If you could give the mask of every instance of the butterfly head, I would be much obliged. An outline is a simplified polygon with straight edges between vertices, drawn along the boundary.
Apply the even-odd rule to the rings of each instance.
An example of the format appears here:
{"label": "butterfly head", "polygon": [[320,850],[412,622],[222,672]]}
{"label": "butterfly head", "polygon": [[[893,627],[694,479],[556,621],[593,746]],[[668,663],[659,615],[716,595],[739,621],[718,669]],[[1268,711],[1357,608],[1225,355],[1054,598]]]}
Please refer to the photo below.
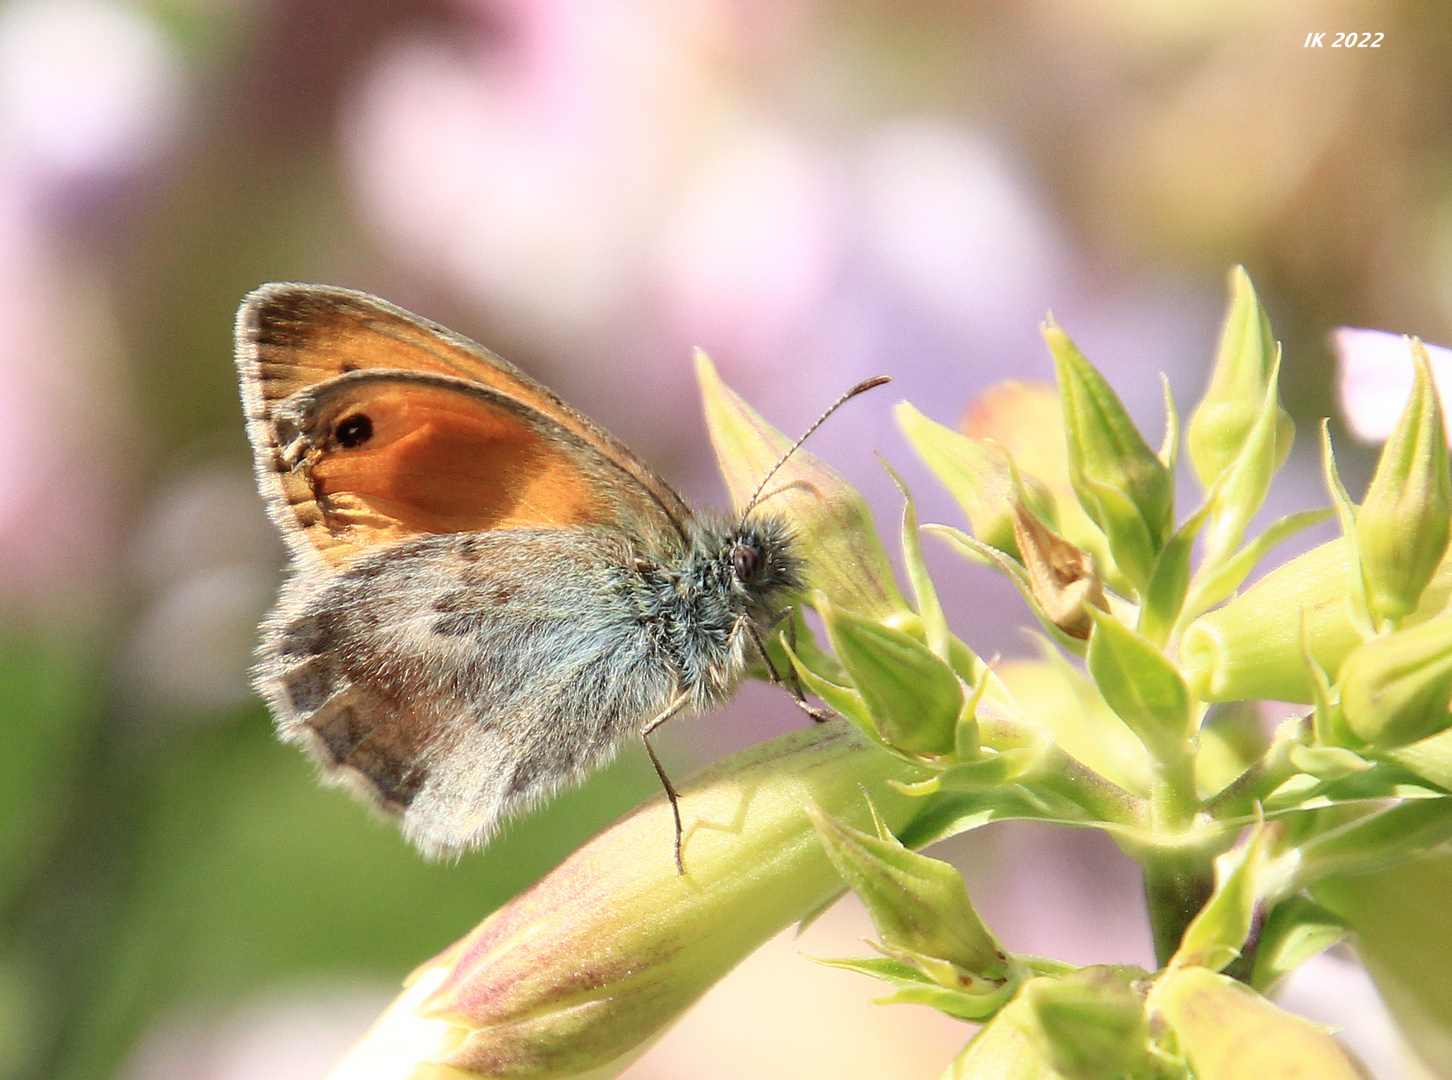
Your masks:
{"label": "butterfly head", "polygon": [[799,589],[803,582],[803,566],[791,533],[786,524],[774,516],[754,515],[749,519],[736,525],[721,537],[718,558],[733,592],[742,597],[753,607],[774,608],[790,593]]}

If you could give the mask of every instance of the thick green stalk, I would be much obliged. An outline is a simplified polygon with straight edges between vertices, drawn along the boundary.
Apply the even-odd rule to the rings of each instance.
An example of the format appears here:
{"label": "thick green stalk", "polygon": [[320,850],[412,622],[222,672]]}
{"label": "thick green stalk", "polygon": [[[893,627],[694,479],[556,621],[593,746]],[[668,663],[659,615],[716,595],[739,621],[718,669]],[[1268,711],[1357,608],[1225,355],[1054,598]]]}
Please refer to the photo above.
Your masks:
{"label": "thick green stalk", "polygon": [[1162,968],[1178,948],[1186,929],[1214,891],[1214,856],[1198,847],[1155,851],[1141,856],[1145,892],[1157,964]]}

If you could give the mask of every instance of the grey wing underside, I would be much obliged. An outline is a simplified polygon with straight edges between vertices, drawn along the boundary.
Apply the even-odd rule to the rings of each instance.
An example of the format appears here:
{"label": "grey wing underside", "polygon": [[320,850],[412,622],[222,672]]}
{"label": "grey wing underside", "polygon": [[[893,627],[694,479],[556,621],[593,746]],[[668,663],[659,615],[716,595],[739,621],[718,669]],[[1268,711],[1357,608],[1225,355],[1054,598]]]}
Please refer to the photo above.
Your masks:
{"label": "grey wing underside", "polygon": [[354,790],[383,811],[400,817],[404,834],[427,854],[446,854],[486,843],[510,811],[532,805],[606,759],[674,696],[675,679],[653,650],[624,583],[629,554],[620,540],[606,533],[576,528],[426,536],[371,556],[337,577],[300,573],[288,583],[266,625],[255,674],[258,687],[272,707],[280,737],[308,748],[330,779]]}

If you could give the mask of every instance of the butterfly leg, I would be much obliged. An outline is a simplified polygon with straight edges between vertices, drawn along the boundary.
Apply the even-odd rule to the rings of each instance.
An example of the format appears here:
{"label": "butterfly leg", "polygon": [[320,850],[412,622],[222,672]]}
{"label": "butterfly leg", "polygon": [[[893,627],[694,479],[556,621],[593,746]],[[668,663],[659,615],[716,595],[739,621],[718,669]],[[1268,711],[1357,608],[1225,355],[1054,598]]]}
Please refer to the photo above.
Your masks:
{"label": "butterfly leg", "polygon": [[679,795],[664,769],[649,740],[650,734],[680,711],[689,702],[689,695],[681,693],[662,712],[642,727],[640,734],[653,766],[666,793],[673,813],[675,831],[674,852],[678,873],[683,876],[684,870],[682,850],[683,836],[682,820],[679,808]]}
{"label": "butterfly leg", "polygon": [[[787,679],[782,678],[768,652],[758,629],[749,620],[745,620],[745,625],[759,654],[763,660],[772,683],[785,689],[791,694],[795,703],[817,723],[832,719],[836,714],[829,709],[818,708],[809,703],[794,667],[789,670]],[[788,644],[795,652],[795,621],[789,621],[787,625]],[[789,607],[780,612],[772,622],[772,628],[795,611]]]}

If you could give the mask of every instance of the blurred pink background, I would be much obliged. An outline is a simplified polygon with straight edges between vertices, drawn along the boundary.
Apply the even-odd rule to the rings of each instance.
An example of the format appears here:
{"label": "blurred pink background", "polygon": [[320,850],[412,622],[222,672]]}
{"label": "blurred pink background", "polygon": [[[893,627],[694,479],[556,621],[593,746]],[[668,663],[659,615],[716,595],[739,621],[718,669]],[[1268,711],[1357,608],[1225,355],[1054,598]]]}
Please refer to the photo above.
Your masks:
{"label": "blurred pink background", "polygon": [[[1325,504],[1308,431],[1335,407],[1327,331],[1345,322],[1452,342],[1451,21],[1439,5],[1346,0],[1262,4],[1116,0],[426,0],[13,0],[0,6],[0,526],[0,596],[14,625],[70,641],[103,691],[96,736],[112,762],[227,719],[263,730],[244,677],[257,621],[275,589],[281,551],[253,492],[230,354],[231,315],[243,292],[268,279],[325,281],[372,291],[484,341],[607,425],[700,506],[722,504],[688,361],[703,346],[731,384],[785,432],[796,432],[855,380],[886,372],[894,385],[849,405],[811,446],[870,495],[884,530],[894,530],[901,504],[875,454],[907,474],[925,520],[961,522],[893,428],[889,405],[902,397],[951,425],[975,393],[1001,379],[1051,376],[1037,326],[1050,308],[1158,442],[1162,371],[1187,410],[1206,379],[1229,264],[1246,263],[1286,344],[1285,394],[1303,434],[1266,514]],[[796,944],[781,940],[753,959],[629,1075],[935,1077],[969,1030],[921,1009],[869,1007],[874,985],[789,955],[856,952],[867,922],[846,904]],[[315,1076],[391,993],[391,978],[353,979],[320,963],[219,999],[179,990],[137,1014],[137,1048],[117,1055],[129,1080],[243,1080]],[[1102,836],[1011,826],[949,844],[987,918],[1012,948],[1078,961],[1149,962],[1137,873]],[[983,655],[1029,653],[1017,596],[988,574],[935,550],[929,553],[957,631]],[[661,740],[681,771],[801,722],[784,695],[753,685],[724,713],[673,724]],[[1364,1050],[1382,1080],[1415,1075],[1384,1028]],[[1304,49],[1309,31],[1383,31],[1380,49]],[[1342,469],[1359,490],[1370,454],[1348,443]],[[1356,978],[1334,957],[1320,978]]]}

